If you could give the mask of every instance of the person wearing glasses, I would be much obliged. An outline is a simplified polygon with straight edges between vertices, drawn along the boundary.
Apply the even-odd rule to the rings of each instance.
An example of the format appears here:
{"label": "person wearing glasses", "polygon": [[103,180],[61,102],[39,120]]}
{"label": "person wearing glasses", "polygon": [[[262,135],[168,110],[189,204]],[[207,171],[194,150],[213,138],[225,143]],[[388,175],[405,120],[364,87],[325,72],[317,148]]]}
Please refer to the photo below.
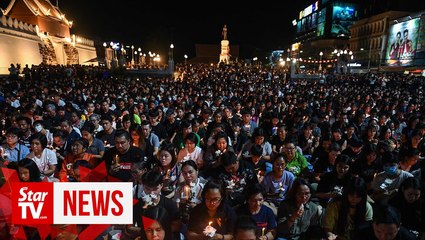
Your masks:
{"label": "person wearing glasses", "polygon": [[[297,240],[302,239],[313,239],[314,233],[316,229],[320,229],[319,225],[321,216],[321,210],[316,203],[310,201],[311,198],[312,188],[308,181],[302,178],[297,178],[294,182],[286,200],[281,203],[278,209],[278,213],[277,220],[278,220],[277,233],[278,238]],[[319,234],[315,235],[320,239]]]}
{"label": "person wearing glasses", "polygon": [[[236,215],[233,209],[224,201],[225,193],[224,186],[221,180],[211,180],[205,184],[202,194],[203,202],[192,209],[188,226],[187,238],[190,240],[204,240],[210,232],[209,238],[215,240],[229,240],[233,239],[233,227],[236,220]],[[214,229],[217,231],[204,231]]]}
{"label": "person wearing glasses", "polygon": [[20,129],[18,128],[10,127],[6,132],[6,140],[5,144],[1,147],[1,153],[2,157],[5,161],[12,162],[18,162],[26,157],[30,152],[30,150],[24,145],[20,143],[19,142]]}

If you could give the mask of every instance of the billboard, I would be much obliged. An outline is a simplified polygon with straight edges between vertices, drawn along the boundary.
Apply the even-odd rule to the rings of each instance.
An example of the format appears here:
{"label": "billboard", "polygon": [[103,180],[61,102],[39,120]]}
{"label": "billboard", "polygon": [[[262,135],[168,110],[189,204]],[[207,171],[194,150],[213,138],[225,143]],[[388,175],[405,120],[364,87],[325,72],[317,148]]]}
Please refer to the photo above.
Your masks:
{"label": "billboard", "polygon": [[388,65],[397,66],[405,66],[413,64],[417,48],[419,27],[420,19],[416,18],[408,21],[403,22],[392,25],[390,29],[389,34],[386,52],[386,61]]}
{"label": "billboard", "polygon": [[357,12],[353,6],[347,5],[343,5],[345,6],[333,6],[332,19],[332,23],[331,34],[334,36],[349,36],[350,34],[349,27],[353,24],[356,19],[357,21]]}

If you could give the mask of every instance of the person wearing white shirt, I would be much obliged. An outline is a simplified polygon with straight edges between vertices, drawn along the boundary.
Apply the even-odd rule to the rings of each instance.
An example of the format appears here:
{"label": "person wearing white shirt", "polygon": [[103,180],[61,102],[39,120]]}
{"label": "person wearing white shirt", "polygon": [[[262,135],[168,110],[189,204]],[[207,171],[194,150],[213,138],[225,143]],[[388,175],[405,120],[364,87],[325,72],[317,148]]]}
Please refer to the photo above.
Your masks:
{"label": "person wearing white shirt", "polygon": [[57,157],[55,152],[47,148],[47,139],[45,134],[38,132],[31,136],[30,140],[31,146],[31,152],[26,157],[33,160],[37,165],[40,171],[42,179],[44,177],[52,178],[54,173],[56,169],[57,161]]}
{"label": "person wearing white shirt", "polygon": [[194,160],[198,167],[198,168],[202,168],[203,166],[203,150],[199,147],[197,146],[198,140],[196,134],[192,132],[188,134],[185,138],[185,147],[179,151],[177,158],[177,161],[180,163],[184,162],[188,160]]}

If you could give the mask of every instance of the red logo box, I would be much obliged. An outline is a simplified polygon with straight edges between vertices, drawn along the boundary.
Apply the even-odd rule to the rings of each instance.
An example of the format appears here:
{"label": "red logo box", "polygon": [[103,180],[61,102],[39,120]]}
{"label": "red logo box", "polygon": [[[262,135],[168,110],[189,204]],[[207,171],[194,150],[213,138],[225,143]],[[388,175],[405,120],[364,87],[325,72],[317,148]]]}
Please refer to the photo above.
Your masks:
{"label": "red logo box", "polygon": [[12,184],[12,212],[13,210],[12,223],[15,224],[23,224],[27,225],[36,224],[53,224],[53,183],[47,182],[35,183],[31,183],[17,182]]}

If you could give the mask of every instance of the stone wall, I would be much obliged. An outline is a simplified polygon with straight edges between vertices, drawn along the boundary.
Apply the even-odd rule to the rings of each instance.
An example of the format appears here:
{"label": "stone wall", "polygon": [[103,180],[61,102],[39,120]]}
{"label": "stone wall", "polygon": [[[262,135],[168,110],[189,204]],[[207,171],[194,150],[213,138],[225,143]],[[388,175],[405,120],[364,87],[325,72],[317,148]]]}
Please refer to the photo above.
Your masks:
{"label": "stone wall", "polygon": [[63,38],[52,36],[47,33],[40,32],[38,26],[31,25],[3,15],[0,18],[0,75],[9,73],[8,69],[11,63],[15,64],[20,63],[22,68],[27,64],[30,66],[33,64],[37,65],[41,63],[52,64],[70,64],[97,65],[97,62],[87,62],[96,58],[96,52],[93,41],[79,36],[72,35],[71,38]]}

